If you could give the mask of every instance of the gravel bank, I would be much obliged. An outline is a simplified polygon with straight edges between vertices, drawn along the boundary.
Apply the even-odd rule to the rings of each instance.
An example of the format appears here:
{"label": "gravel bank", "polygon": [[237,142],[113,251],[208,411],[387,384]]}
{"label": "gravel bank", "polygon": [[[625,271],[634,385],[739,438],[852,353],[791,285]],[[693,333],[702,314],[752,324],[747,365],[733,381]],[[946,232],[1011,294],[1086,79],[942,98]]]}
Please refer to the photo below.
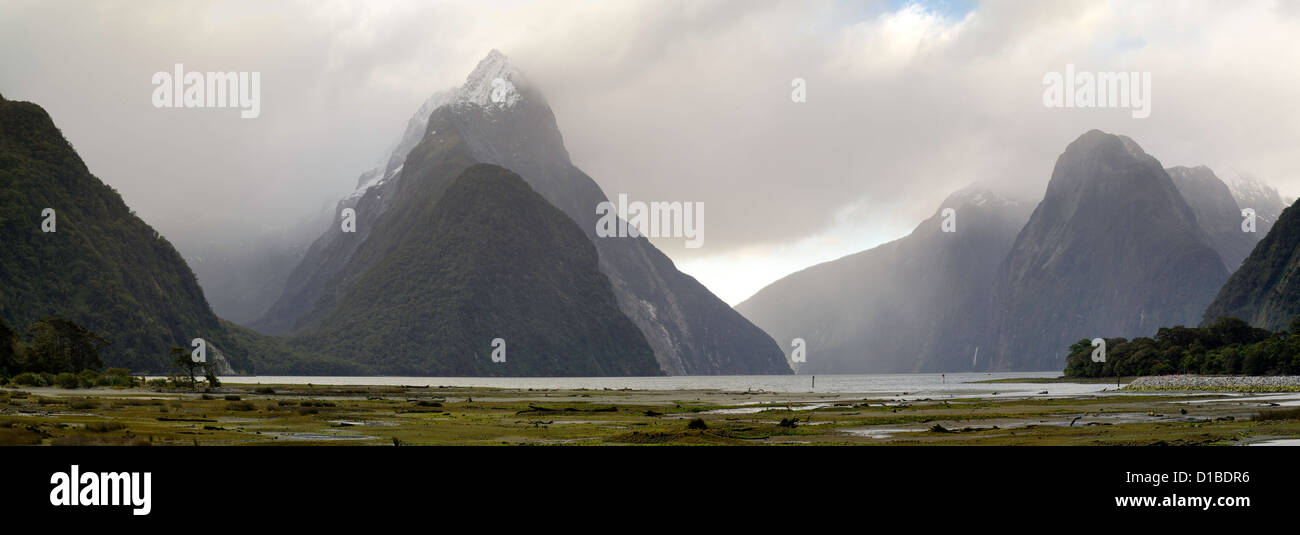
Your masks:
{"label": "gravel bank", "polygon": [[1124,388],[1128,390],[1188,390],[1211,391],[1257,392],[1289,392],[1300,391],[1300,376],[1211,376],[1189,375],[1168,375],[1166,376],[1146,376],[1135,379]]}

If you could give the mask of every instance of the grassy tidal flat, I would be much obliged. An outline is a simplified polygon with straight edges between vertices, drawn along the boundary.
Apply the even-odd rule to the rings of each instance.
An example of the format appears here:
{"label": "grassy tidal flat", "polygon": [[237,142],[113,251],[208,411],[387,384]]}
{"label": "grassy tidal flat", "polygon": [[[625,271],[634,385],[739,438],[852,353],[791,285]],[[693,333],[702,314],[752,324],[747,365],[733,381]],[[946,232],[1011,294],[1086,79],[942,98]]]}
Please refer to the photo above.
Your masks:
{"label": "grassy tidal flat", "polygon": [[236,385],[205,392],[142,388],[65,389],[48,387],[0,390],[0,444],[7,445],[521,445],[854,445],[1239,445],[1300,438],[1300,409],[1282,406],[1298,399],[1294,394],[1250,395],[1227,393],[1105,393],[1063,396],[1000,396],[910,400],[845,394],[657,390],[515,389],[472,387],[323,386],[315,385]]}

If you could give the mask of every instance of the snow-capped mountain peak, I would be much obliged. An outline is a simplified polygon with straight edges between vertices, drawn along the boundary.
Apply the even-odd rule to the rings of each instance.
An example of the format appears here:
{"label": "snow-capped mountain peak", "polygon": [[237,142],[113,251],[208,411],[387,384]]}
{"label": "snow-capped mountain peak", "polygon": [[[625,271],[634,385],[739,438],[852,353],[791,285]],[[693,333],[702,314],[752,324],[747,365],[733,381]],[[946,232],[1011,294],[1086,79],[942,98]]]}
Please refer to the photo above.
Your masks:
{"label": "snow-capped mountain peak", "polygon": [[1283,199],[1275,187],[1260,179],[1248,173],[1233,173],[1225,180],[1232,195],[1241,209],[1249,208],[1254,210],[1258,219],[1258,232],[1262,235],[1267,234],[1283,211],[1289,204]]}
{"label": "snow-capped mountain peak", "polygon": [[377,169],[362,176],[369,178],[355,190],[346,197],[345,200],[354,200],[360,198],[370,189],[380,185],[391,179],[402,171],[403,165],[399,165],[386,173],[379,173]]}
{"label": "snow-capped mountain peak", "polygon": [[1226,181],[1233,195],[1242,206],[1253,206],[1260,203],[1280,203],[1281,199],[1276,189],[1262,180],[1249,174],[1238,174]]}
{"label": "snow-capped mountain peak", "polygon": [[463,102],[471,102],[486,108],[498,107],[509,108],[517,104],[522,96],[515,85],[522,82],[522,76],[506,56],[494,48],[476,67],[467,78],[466,82],[458,91],[457,100]]}
{"label": "snow-capped mountain peak", "polygon": [[445,105],[472,103],[490,112],[512,109],[523,99],[518,86],[525,83],[523,76],[500,51],[493,49],[480,61],[461,87],[436,92],[427,99],[410,119],[402,136],[391,151],[387,160],[358,178],[358,187],[344,199],[354,200],[362,197],[370,189],[400,178],[398,174],[407,154],[425,137],[429,118],[436,109]]}
{"label": "snow-capped mountain peak", "polygon": [[982,207],[987,205],[996,208],[1006,208],[1019,206],[1023,203],[987,186],[983,183],[976,181],[951,194],[944,202],[944,207],[954,207],[960,205],[970,205]]}

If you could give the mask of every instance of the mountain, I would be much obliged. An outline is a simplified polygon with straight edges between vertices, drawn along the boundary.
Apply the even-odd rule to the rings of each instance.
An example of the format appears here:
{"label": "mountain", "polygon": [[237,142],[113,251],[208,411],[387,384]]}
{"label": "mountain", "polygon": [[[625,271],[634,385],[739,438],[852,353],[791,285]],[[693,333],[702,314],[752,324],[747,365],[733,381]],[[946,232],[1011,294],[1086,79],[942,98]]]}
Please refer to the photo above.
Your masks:
{"label": "mountain", "polygon": [[1229,188],[1238,204],[1242,208],[1251,208],[1256,211],[1258,236],[1266,235],[1277,220],[1283,210],[1291,204],[1287,199],[1282,198],[1275,187],[1252,175],[1238,174],[1227,181]]}
{"label": "mountain", "polygon": [[1197,222],[1207,234],[1211,244],[1219,254],[1229,272],[1234,271],[1249,254],[1263,234],[1258,232],[1243,232],[1242,227],[1243,220],[1240,209],[1228,186],[1207,167],[1199,166],[1192,168],[1179,166],[1166,169],[1174,184],[1195,215]]}
{"label": "mountain", "polygon": [[996,357],[990,368],[1004,370],[1061,370],[1070,345],[1083,338],[1151,335],[1161,326],[1198,324],[1201,312],[1228,276],[1223,262],[1167,172],[1132,139],[1091,130],[1072,142],[1057,160],[1044,198],[1037,206],[1009,252],[995,290],[997,325]]}
{"label": "mountain", "polygon": [[[936,213],[905,237],[883,245],[794,273],[769,285],[736,307],[739,311],[785,345],[795,338],[805,339],[807,362],[797,367],[800,374],[922,372],[971,370],[977,347],[988,349],[990,290],[1004,258],[1028,216],[1029,205],[1002,196],[982,186],[972,186],[951,194]],[[944,209],[954,209],[956,232],[943,232]]]}
{"label": "mountain", "polygon": [[[380,224],[408,226],[406,233],[382,225],[360,249],[360,255],[378,254],[382,257],[337,296],[337,306],[313,310],[315,329],[299,337],[304,346],[319,352],[351,357],[383,374],[431,376],[597,376],[661,374],[652,351],[637,327],[620,312],[608,278],[599,271],[596,248],[572,219],[543,199],[516,174],[491,164],[476,164],[460,172],[447,184],[440,168],[413,165],[403,182],[410,189],[418,182],[443,190],[434,203],[408,189],[397,201],[404,216]],[[503,338],[507,349],[505,363],[494,363],[490,357],[494,338]],[[412,153],[415,159],[428,146],[452,142],[441,137],[430,137]]]}
{"label": "mountain", "polygon": [[[0,241],[0,317],[21,333],[30,324],[47,316],[64,317],[98,334],[112,344],[100,351],[106,366],[127,368],[139,372],[163,372],[172,360],[167,351],[174,346],[189,347],[192,338],[204,338],[210,345],[209,353],[223,372],[250,368],[251,362],[227,343],[229,334],[210,308],[191,270],[170,243],[129,209],[119,194],[92,174],[43,108],[33,103],[0,100]],[[42,231],[46,208],[53,210],[54,232]]]}
{"label": "mountain", "polygon": [[353,255],[357,247],[367,239],[379,218],[391,205],[407,154],[424,138],[430,114],[440,106],[454,102],[459,93],[450,91],[437,93],[428,99],[409,120],[401,137],[383,164],[360,174],[357,189],[339,201],[333,213],[336,218],[346,209],[354,210],[356,215],[355,233],[344,233],[338,219],[330,220],[326,231],[314,240],[281,285],[281,291],[260,317],[248,325],[258,331],[273,334],[286,334],[303,326],[298,323],[313,308],[323,292]]}
{"label": "mountain", "polygon": [[1223,316],[1241,318],[1256,327],[1277,331],[1289,329],[1291,320],[1300,314],[1300,210],[1291,205],[1282,212],[1266,236],[1261,240],[1238,270],[1234,273],[1205,311],[1204,318],[1207,323]]}
{"label": "mountain", "polygon": [[[621,313],[636,325],[653,350],[660,369],[669,374],[752,374],[791,373],[780,346],[689,276],[682,273],[645,238],[597,237],[598,204],[609,199],[593,179],[571,163],[553,113],[539,90],[502,54],[494,50],[478,64],[462,87],[433,95],[412,118],[387,163],[362,175],[358,190],[340,202],[338,207],[357,210],[357,232],[343,233],[336,222],[314,243],[287,281],[285,292],[253,326],[268,333],[302,333],[318,328],[343,294],[397,242],[390,235],[371,242],[377,229],[386,228],[398,233],[410,232],[410,225],[402,224],[416,212],[405,203],[406,196],[417,195],[426,202],[440,195],[446,181],[407,185],[417,166],[422,174],[434,173],[447,179],[477,163],[490,163],[514,171],[547,201],[571,218],[594,245],[599,257],[599,270],[609,279]],[[433,144],[424,143],[430,137],[443,141]]]}

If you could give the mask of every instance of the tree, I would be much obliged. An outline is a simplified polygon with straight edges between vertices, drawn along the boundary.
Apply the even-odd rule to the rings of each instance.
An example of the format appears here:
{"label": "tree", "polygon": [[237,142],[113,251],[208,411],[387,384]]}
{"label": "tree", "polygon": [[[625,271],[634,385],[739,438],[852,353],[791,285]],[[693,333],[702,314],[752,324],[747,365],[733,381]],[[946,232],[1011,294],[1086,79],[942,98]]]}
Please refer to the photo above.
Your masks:
{"label": "tree", "polygon": [[169,355],[174,356],[172,363],[173,367],[184,371],[188,377],[188,386],[192,388],[197,385],[196,372],[201,371],[210,387],[219,387],[220,384],[216,377],[211,365],[207,362],[195,362],[186,348],[174,346],[169,351]]}
{"label": "tree", "polygon": [[1205,327],[1216,340],[1218,344],[1224,346],[1256,343],[1269,337],[1273,334],[1264,329],[1254,328],[1244,321],[1233,317],[1220,317]]}
{"label": "tree", "polygon": [[191,355],[185,348],[178,346],[173,346],[169,351],[169,355],[173,356],[172,366],[185,371],[188,377],[188,383],[190,387],[194,386],[196,382],[195,373],[198,363],[194,362]]}
{"label": "tree", "polygon": [[17,371],[18,364],[17,353],[17,347],[18,337],[16,332],[0,317],[0,374],[9,374]]}
{"label": "tree", "polygon": [[207,363],[203,363],[204,375],[205,379],[210,387],[214,388],[218,388],[222,385],[216,376],[212,366],[208,365]]}
{"label": "tree", "polygon": [[104,366],[98,354],[100,349],[110,344],[93,332],[65,319],[59,318],[48,318],[32,324],[28,330],[29,345],[24,352],[24,361],[22,365],[25,371],[55,373],[69,372],[75,373],[88,369],[98,370]]}
{"label": "tree", "polygon": [[1159,328],[1155,337],[1158,342],[1171,344],[1177,346],[1188,346],[1197,340],[1200,334],[1199,330],[1182,326],[1177,326],[1173,327],[1163,327]]}

